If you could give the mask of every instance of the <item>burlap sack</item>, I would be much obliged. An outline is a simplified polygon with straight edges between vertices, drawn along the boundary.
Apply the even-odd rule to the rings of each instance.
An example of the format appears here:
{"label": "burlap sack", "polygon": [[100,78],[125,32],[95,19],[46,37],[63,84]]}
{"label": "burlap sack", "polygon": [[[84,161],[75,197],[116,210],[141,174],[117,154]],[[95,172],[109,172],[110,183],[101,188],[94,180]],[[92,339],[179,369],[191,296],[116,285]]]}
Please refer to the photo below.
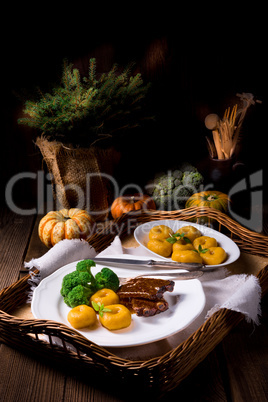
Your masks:
{"label": "burlap sack", "polygon": [[56,141],[50,141],[44,137],[40,137],[36,139],[36,144],[39,148],[46,164],[51,177],[54,198],[57,199],[61,207],[69,209],[75,207],[87,210],[95,220],[103,220],[107,218],[111,201],[111,194],[109,194],[109,189],[110,185],[108,176],[112,175],[115,164],[119,162],[119,153],[111,148],[103,150],[97,147],[81,148],[72,148]]}

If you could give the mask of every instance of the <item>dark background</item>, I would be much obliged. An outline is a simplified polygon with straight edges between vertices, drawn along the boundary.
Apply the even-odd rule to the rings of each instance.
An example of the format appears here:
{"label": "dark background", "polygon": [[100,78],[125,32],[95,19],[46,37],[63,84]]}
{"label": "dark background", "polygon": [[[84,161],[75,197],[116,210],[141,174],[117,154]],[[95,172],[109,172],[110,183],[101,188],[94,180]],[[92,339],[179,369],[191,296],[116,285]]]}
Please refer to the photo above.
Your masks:
{"label": "dark background", "polygon": [[[30,15],[30,9],[23,8],[23,17],[17,12],[16,18],[10,18],[9,31],[5,32],[2,54],[2,102],[1,183],[1,201],[5,202],[4,193],[5,187],[10,178],[21,172],[36,172],[42,168],[42,158],[34,143],[37,133],[30,129],[17,124],[17,120],[22,114],[23,105],[20,96],[31,92],[38,86],[45,91],[61,76],[62,62],[65,57],[84,73],[89,57],[97,57],[98,72],[106,72],[116,61],[121,67],[132,61],[136,63],[136,72],[141,72],[145,82],[149,81],[153,84],[147,104],[155,116],[154,122],[124,136],[117,145],[123,155],[115,176],[120,184],[133,183],[143,185],[157,172],[186,161],[202,167],[208,158],[205,137],[208,133],[203,121],[208,113],[216,113],[223,117],[224,110],[238,100],[236,93],[249,92],[263,102],[250,107],[243,125],[243,139],[239,157],[249,173],[266,168],[265,117],[267,95],[264,88],[266,83],[266,53],[262,45],[263,35],[259,9],[256,14],[249,12],[246,18],[229,14],[223,25],[210,19],[204,20],[196,9],[195,18],[189,18],[189,13],[179,12],[174,19],[174,10],[160,10],[155,14],[145,15],[141,7],[136,14],[126,12],[123,17],[103,19],[100,7],[99,14],[89,12],[85,22],[79,19],[85,12],[79,8],[80,17],[75,17],[70,9],[67,17],[60,19],[51,12],[44,19],[42,10]],[[18,204],[36,203],[36,181],[29,179],[18,182],[14,188],[14,198]]]}

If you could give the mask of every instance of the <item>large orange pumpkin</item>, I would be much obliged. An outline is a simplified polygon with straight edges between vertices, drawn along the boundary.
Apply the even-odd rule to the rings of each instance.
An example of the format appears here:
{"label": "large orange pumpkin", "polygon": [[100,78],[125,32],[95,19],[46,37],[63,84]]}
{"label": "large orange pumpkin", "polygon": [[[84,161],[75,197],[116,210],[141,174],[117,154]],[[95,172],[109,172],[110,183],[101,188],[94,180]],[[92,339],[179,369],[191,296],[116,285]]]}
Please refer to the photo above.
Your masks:
{"label": "large orange pumpkin", "polygon": [[123,215],[123,214],[128,212],[142,209],[146,210],[151,209],[155,210],[156,206],[154,200],[150,197],[148,195],[144,194],[137,193],[137,194],[121,196],[115,199],[111,206],[111,212],[112,216],[114,219],[118,218]]}
{"label": "large orange pumpkin", "polygon": [[64,209],[57,211],[51,211],[46,214],[40,221],[38,230],[39,236],[42,242],[49,248],[54,246],[55,244],[64,239],[72,239],[76,238],[85,239],[91,234],[93,223],[93,221],[89,214],[84,210],[76,208],[70,209]]}
{"label": "large orange pumpkin", "polygon": [[210,207],[218,210],[222,212],[226,213],[228,209],[228,204],[230,200],[227,194],[223,193],[219,191],[205,191],[197,193],[196,193],[191,196],[186,202],[185,207],[187,208],[195,206],[202,207]]}

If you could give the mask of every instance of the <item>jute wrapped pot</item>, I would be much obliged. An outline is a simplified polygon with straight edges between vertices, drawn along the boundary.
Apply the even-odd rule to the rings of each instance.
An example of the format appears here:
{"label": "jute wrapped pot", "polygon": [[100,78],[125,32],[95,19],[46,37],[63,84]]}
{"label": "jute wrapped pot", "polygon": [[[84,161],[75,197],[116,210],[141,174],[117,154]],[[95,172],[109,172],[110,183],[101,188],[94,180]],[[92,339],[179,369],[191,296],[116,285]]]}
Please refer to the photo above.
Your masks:
{"label": "jute wrapped pot", "polygon": [[51,176],[54,197],[59,203],[61,207],[69,209],[75,207],[87,210],[93,217],[96,221],[103,220],[107,218],[111,201],[111,195],[109,177],[113,174],[114,168],[119,160],[119,153],[113,148],[104,149],[92,146],[88,148],[74,148],[61,143],[57,141],[50,141],[46,138],[42,136],[37,138],[36,144],[39,148]]}

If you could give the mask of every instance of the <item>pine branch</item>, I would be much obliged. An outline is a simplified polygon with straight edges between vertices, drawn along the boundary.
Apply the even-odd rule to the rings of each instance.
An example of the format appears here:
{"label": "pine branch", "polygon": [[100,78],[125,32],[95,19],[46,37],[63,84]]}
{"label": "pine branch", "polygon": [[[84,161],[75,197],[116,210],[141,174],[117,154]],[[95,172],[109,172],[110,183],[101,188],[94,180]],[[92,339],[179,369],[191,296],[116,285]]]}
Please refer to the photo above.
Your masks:
{"label": "pine branch", "polygon": [[89,64],[89,75],[88,82],[91,87],[94,87],[96,82],[96,60],[95,58],[91,58]]}
{"label": "pine branch", "polygon": [[123,127],[135,127],[143,117],[141,105],[147,94],[150,84],[144,85],[140,74],[131,77],[131,66],[128,66],[120,75],[116,63],[108,73],[103,73],[98,81],[96,77],[96,59],[92,58],[89,63],[88,77],[81,78],[79,70],[73,68],[73,65],[64,60],[61,82],[52,89],[51,93],[43,93],[39,90],[39,99],[35,101],[26,100],[24,107],[25,117],[20,118],[18,122],[35,128],[56,138],[60,136],[68,140],[80,136],[81,141],[88,137],[88,144],[95,142],[101,131],[105,133],[120,131]]}

